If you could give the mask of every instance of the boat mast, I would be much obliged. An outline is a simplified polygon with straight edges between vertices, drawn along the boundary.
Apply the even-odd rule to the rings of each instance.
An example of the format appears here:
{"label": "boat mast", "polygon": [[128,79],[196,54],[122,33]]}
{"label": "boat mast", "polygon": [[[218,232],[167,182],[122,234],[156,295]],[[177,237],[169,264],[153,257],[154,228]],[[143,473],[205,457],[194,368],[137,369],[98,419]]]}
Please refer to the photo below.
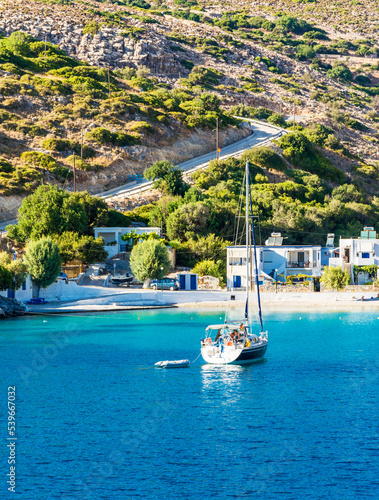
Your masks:
{"label": "boat mast", "polygon": [[[250,209],[251,213],[251,217],[252,235],[254,251],[255,274],[255,277],[257,293],[258,308],[260,324],[261,328],[261,332],[263,332],[263,323],[261,307],[260,293],[259,284],[258,267],[257,262],[257,257],[256,246],[255,233],[253,215],[252,197],[251,194],[250,182],[248,183],[249,189]],[[249,169],[249,163],[247,160],[247,176]]]}
{"label": "boat mast", "polygon": [[248,309],[249,295],[250,284],[249,261],[249,193],[250,189],[249,186],[250,182],[249,177],[249,164],[247,160],[246,165],[246,199],[245,208],[246,214],[245,218],[246,230],[246,296],[245,315],[245,319],[248,323]]}

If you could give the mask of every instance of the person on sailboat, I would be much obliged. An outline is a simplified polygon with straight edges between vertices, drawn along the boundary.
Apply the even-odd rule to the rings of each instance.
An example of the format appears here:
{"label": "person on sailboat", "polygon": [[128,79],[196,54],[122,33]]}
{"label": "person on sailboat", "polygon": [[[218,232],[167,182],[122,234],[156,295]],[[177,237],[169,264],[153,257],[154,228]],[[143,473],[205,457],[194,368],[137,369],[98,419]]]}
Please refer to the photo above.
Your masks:
{"label": "person on sailboat", "polygon": [[221,335],[221,329],[222,328],[218,329],[217,334],[215,340],[215,342],[217,342]]}

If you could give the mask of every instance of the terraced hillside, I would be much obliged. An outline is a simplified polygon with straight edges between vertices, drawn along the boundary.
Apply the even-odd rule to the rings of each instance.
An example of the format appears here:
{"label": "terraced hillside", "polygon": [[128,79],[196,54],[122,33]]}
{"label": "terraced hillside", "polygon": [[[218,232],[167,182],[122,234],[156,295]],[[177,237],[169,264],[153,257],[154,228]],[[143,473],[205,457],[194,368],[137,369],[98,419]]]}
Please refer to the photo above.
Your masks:
{"label": "terraced hillside", "polygon": [[[0,185],[4,214],[10,206],[14,207],[15,196],[24,196],[42,182],[57,183],[72,190],[73,153],[82,158],[76,160],[79,188],[95,192],[124,183],[131,176],[139,173],[156,160],[181,161],[214,148],[214,130],[217,116],[222,130],[222,144],[243,137],[247,132],[237,126],[229,111],[268,120],[283,126],[295,110],[298,122],[305,126],[315,123],[328,128],[324,138],[313,143],[350,182],[355,183],[366,196],[373,197],[377,191],[379,147],[379,67],[377,61],[378,10],[375,2],[274,1],[258,2],[200,2],[184,0],[146,2],[142,0],[120,0],[113,2],[50,0],[35,2],[1,2],[0,27],[4,37],[0,42],[0,106],[1,162]],[[302,168],[301,156],[294,160],[284,148],[277,149],[294,168]],[[282,174],[269,176],[274,183],[284,179]]]}

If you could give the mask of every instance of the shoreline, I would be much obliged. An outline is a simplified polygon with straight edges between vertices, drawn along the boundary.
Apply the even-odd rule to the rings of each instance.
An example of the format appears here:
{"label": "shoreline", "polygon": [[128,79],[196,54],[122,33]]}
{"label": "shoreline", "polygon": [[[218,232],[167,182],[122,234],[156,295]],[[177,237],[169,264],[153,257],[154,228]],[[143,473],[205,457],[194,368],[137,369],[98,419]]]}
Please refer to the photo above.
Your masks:
{"label": "shoreline", "polygon": [[[24,315],[72,314],[79,313],[97,313],[123,311],[173,309],[242,309],[246,303],[241,300],[209,300],[195,301],[191,300],[179,302],[158,302],[154,304],[134,304],[118,302],[102,303],[96,303],[96,300],[91,301],[87,300],[67,301],[68,302],[57,301],[39,305],[29,306],[29,310]],[[379,299],[370,299],[368,298],[363,301],[359,299],[344,298],[332,297],[325,297],[325,301],[322,300],[314,301],[311,296],[306,298],[310,300],[301,300],[288,297],[289,300],[262,300],[262,304],[263,312],[309,312],[320,313],[324,312],[369,311],[379,311]]]}
{"label": "shoreline", "polygon": [[[176,308],[199,309],[219,309],[241,311],[245,308],[245,292],[233,292],[221,290],[171,291],[159,291],[139,289],[105,289],[100,287],[90,286],[75,289],[78,293],[70,293],[65,296],[46,294],[46,303],[35,305],[25,304],[27,308],[22,315],[57,314],[88,313],[97,313],[117,311]],[[347,311],[379,311],[379,299],[376,291],[368,291],[364,292],[328,292],[302,293],[290,292],[286,293],[266,292],[261,293],[261,301],[263,312],[297,312],[306,311],[310,312]],[[251,309],[255,309],[257,304],[257,294],[253,292],[250,298]],[[63,296],[67,300],[62,300]],[[360,297],[364,297],[363,302]]]}

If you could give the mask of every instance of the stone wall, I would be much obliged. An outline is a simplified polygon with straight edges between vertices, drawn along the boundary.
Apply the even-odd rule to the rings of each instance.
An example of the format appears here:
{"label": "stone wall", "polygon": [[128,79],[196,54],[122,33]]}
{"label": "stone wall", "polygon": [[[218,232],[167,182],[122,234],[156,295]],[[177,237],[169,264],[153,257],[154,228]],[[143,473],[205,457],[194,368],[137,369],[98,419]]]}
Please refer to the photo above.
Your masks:
{"label": "stone wall", "polygon": [[313,284],[312,282],[312,286],[306,285],[286,285],[288,284],[283,285],[278,283],[277,289],[275,284],[266,285],[260,286],[260,291],[265,292],[289,293],[299,293],[297,292],[305,293],[314,292]]}
{"label": "stone wall", "polygon": [[354,292],[358,293],[363,292],[374,292],[378,293],[379,291],[379,286],[371,285],[349,285],[342,291],[345,292]]}

